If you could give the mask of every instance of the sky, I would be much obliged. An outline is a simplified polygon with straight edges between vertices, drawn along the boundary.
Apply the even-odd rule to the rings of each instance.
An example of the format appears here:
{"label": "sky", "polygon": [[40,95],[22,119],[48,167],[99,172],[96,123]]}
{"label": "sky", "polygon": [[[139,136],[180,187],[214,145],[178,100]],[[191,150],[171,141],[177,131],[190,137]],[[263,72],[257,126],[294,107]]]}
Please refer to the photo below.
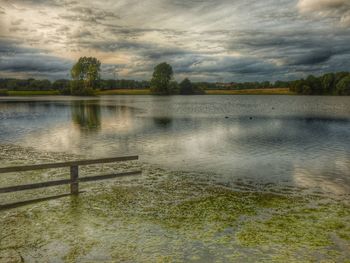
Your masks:
{"label": "sky", "polygon": [[103,65],[101,74],[103,78],[147,80],[151,78],[154,66],[165,61],[173,66],[176,81],[187,77],[194,81],[229,82],[290,80],[305,77],[310,74],[319,75],[327,72],[350,71],[350,0],[178,0],[106,0],[100,1],[88,0],[0,0],[0,78],[47,78],[51,80],[64,78],[69,79],[70,69],[80,56],[93,56],[99,59]]}

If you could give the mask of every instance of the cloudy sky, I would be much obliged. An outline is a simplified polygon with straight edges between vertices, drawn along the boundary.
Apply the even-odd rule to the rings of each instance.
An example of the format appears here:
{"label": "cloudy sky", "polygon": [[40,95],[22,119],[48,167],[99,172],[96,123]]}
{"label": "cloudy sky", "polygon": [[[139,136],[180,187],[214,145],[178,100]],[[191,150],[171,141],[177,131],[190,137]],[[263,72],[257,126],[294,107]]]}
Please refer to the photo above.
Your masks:
{"label": "cloudy sky", "polygon": [[196,81],[250,81],[295,79],[310,74],[319,74],[336,71],[350,71],[350,0],[180,0],[105,0],[101,1],[85,0],[0,0],[0,77],[14,77],[25,78],[29,77],[54,79],[69,78],[69,70],[74,62],[81,56],[96,56],[103,64],[102,77],[109,78],[149,79],[156,64],[165,61],[173,66],[177,80],[187,76]]}

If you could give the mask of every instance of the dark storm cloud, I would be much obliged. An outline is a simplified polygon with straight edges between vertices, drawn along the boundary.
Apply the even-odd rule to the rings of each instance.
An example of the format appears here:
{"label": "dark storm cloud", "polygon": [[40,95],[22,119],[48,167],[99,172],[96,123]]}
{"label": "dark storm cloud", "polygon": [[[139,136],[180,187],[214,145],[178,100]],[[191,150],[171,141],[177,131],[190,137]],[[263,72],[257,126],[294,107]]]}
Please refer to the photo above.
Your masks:
{"label": "dark storm cloud", "polygon": [[146,76],[153,70],[155,64],[165,61],[172,61],[172,65],[175,73],[175,75],[182,77],[190,76],[192,80],[199,81],[203,80],[204,75],[206,79],[215,80],[220,80],[231,81],[233,75],[236,80],[240,80],[240,76],[251,77],[257,80],[265,80],[267,74],[270,78],[272,72],[277,71],[281,72],[281,69],[270,63],[250,58],[210,56],[192,53],[188,53],[180,56],[169,55],[169,57],[163,57],[155,62],[157,63],[144,63],[132,69],[131,73],[136,74],[140,73]]}
{"label": "dark storm cloud", "polygon": [[146,59],[156,60],[173,59],[171,58],[197,53],[194,51],[179,48],[175,46],[170,47],[166,47],[161,45],[149,42],[138,42],[132,41],[122,40],[120,41],[92,41],[80,42],[80,45],[86,48],[91,49],[112,53],[120,51],[130,51],[134,55],[142,56]]}
{"label": "dark storm cloud", "polygon": [[277,69],[274,65],[266,62],[255,59],[244,57],[245,58],[235,57],[220,57],[213,56],[207,57],[197,58],[195,62],[190,65],[186,65],[182,68],[178,68],[178,72],[183,73],[189,73],[193,72],[200,73],[221,73],[244,74],[265,74]]}
{"label": "dark storm cloud", "polygon": [[312,65],[327,62],[332,56],[333,55],[331,51],[329,50],[324,50],[320,49],[322,50],[314,50],[305,54],[301,54],[293,57],[289,59],[288,64],[291,65]]}
{"label": "dark storm cloud", "polygon": [[17,41],[13,41],[0,39],[0,58],[2,58],[5,56],[13,56],[19,54],[31,53],[35,54],[40,52],[31,48],[19,46],[20,43]]}
{"label": "dark storm cloud", "polygon": [[35,76],[37,75],[49,77],[60,77],[66,76],[73,63],[69,60],[60,58],[47,54],[47,51],[38,49],[22,47],[15,42],[6,41],[0,40],[0,75],[4,76],[7,73],[16,73],[17,77],[23,74],[23,76]]}
{"label": "dark storm cloud", "polygon": [[350,41],[350,37],[347,30],[341,30],[338,32],[333,32],[308,30],[301,30],[293,32],[242,32],[228,41],[227,49],[236,50],[267,59],[272,59],[279,60],[284,65],[290,65],[294,66],[299,65],[311,65],[325,63],[331,59],[334,56],[350,54],[350,47],[348,44]]}
{"label": "dark storm cloud", "polygon": [[61,61],[56,57],[44,55],[27,55],[23,56],[12,57],[11,59],[2,59],[0,62],[0,71],[21,72],[41,72],[45,73],[56,72],[66,72],[72,64],[65,62]]}

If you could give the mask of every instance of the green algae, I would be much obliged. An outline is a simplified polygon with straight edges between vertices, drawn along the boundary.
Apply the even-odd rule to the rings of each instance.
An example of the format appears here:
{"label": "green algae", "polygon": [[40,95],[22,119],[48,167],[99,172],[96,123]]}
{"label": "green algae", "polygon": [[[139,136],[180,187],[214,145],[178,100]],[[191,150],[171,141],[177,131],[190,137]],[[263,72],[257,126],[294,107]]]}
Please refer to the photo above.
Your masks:
{"label": "green algae", "polygon": [[[165,171],[145,164],[129,163],[128,165],[104,166],[104,170],[140,168],[144,171],[142,177],[134,177],[93,184],[83,184],[82,189],[88,191],[76,197],[68,197],[51,201],[38,203],[10,210],[0,211],[0,223],[2,227],[0,234],[0,253],[7,251],[15,251],[27,262],[48,261],[54,257],[60,262],[128,261],[133,262],[253,262],[258,259],[262,262],[346,262],[350,257],[350,208],[348,199],[333,200],[326,196],[303,194],[298,188],[294,193],[290,187],[288,193],[278,190],[278,186],[269,185],[276,193],[254,189],[254,185],[248,182],[244,184],[250,191],[238,191],[233,188],[221,186],[202,174]],[[100,169],[92,167],[83,171],[89,173],[96,173]],[[46,154],[44,158],[56,158],[54,154]],[[36,179],[39,173],[28,176]],[[58,175],[48,173],[48,177]]]}

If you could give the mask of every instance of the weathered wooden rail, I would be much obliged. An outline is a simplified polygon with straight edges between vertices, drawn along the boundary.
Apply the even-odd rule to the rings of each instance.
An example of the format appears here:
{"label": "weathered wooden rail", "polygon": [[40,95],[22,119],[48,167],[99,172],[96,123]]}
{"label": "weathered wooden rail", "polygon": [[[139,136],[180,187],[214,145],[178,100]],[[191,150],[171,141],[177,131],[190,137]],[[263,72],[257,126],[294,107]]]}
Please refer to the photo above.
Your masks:
{"label": "weathered wooden rail", "polygon": [[86,165],[109,163],[136,160],[138,160],[138,156],[124,156],[122,157],[105,158],[101,159],[85,160],[65,162],[41,164],[21,166],[11,167],[6,167],[0,168],[0,174],[4,173],[21,172],[36,170],[59,168],[70,167],[70,179],[66,179],[44,182],[22,185],[12,186],[0,188],[0,193],[5,193],[21,191],[33,189],[63,185],[70,184],[70,190],[71,194],[75,195],[79,193],[79,182],[85,182],[101,180],[110,179],[118,177],[141,174],[141,171],[132,171],[120,173],[114,173],[110,174],[93,176],[83,177],[79,177],[79,166]]}

